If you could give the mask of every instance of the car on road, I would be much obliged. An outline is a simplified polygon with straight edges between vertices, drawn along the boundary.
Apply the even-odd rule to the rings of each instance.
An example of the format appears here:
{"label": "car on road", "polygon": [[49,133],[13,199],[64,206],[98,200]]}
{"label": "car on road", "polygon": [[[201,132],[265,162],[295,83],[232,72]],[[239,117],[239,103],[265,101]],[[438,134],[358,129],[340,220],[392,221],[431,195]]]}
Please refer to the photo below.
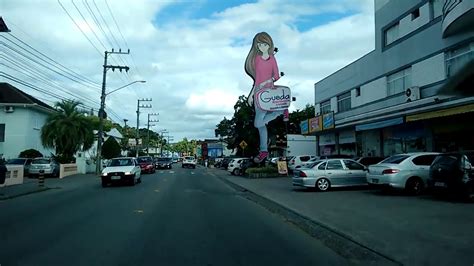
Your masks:
{"label": "car on road", "polygon": [[34,158],[31,162],[29,169],[29,176],[38,176],[41,174],[45,174],[43,175],[48,176],[59,177],[60,171],[60,165],[52,158],[41,157],[37,158]]}
{"label": "car on road", "polygon": [[415,153],[407,153],[394,155],[385,159],[377,164],[368,166],[367,181],[371,186],[387,188],[403,189],[410,194],[415,195],[422,193],[426,186],[429,174],[431,164],[439,153],[433,152],[419,152]]}
{"label": "car on road", "polygon": [[5,165],[23,166],[24,172],[24,176],[28,176],[29,174],[29,170],[32,160],[31,158],[14,158],[6,161]]}
{"label": "car on road", "polygon": [[429,189],[437,194],[439,192],[446,191],[458,195],[470,201],[474,201],[474,170],[473,166],[474,162],[474,151],[465,151],[461,152],[456,152],[444,153],[437,156],[430,167],[429,178],[427,184]]}
{"label": "car on road", "polygon": [[155,167],[153,159],[151,156],[141,156],[137,158],[137,160],[140,166],[142,173],[155,173]]}
{"label": "car on road", "polygon": [[182,168],[191,168],[195,169],[196,167],[196,158],[192,156],[185,156],[183,159],[182,164]]}
{"label": "car on road", "polygon": [[293,186],[297,186],[311,188],[315,188],[320,191],[326,191],[333,187],[362,186],[367,185],[366,178],[367,168],[363,165],[351,159],[322,159],[324,160],[319,160],[308,166],[308,168],[302,168],[298,170],[295,170],[292,179]]}
{"label": "car on road", "polygon": [[172,164],[174,163],[172,158],[168,157],[158,157],[160,158],[156,158],[155,163],[155,168],[158,169],[172,169]]}
{"label": "car on road", "polygon": [[124,182],[132,186],[137,183],[141,183],[141,173],[142,171],[139,163],[136,158],[132,157],[122,157],[111,159],[107,167],[103,169],[101,173],[101,177],[102,187],[107,187],[109,184],[117,182]]}

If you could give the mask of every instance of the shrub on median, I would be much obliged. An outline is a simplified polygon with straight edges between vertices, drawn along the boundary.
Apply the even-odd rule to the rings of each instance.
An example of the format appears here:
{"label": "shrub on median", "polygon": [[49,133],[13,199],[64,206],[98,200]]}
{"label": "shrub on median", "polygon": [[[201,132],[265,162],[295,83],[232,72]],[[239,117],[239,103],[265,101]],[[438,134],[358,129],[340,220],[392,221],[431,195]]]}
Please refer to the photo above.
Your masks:
{"label": "shrub on median", "polygon": [[270,174],[278,174],[278,169],[276,167],[270,166],[264,166],[266,167],[252,168],[248,168],[246,172],[249,174],[261,173]]}

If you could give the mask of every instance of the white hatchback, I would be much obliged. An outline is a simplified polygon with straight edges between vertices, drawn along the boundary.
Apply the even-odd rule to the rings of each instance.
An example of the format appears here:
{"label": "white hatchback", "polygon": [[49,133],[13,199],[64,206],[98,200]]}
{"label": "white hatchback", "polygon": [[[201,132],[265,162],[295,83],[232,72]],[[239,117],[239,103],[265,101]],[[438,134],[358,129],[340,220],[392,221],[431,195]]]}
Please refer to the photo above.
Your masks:
{"label": "white hatchback", "polygon": [[245,160],[249,160],[249,158],[233,158],[229,163],[227,169],[231,174],[237,174],[237,172],[240,168],[241,163]]}
{"label": "white hatchback", "polygon": [[313,155],[298,155],[291,158],[288,163],[288,168],[293,171],[298,166],[300,166],[309,161],[313,159],[317,159],[320,157]]}

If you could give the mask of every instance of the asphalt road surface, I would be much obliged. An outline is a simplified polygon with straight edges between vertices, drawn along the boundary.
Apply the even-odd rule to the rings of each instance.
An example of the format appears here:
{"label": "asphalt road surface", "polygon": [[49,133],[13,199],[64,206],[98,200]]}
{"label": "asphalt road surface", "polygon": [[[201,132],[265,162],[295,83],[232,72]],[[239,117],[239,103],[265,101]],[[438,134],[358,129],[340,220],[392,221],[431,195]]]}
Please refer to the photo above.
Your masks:
{"label": "asphalt road surface", "polygon": [[[160,170],[153,174],[142,176],[143,183],[132,186],[117,186],[102,188],[98,178],[91,176],[79,176],[58,182],[58,188],[0,202],[0,265],[218,265],[345,265],[349,262],[298,228],[253,202],[242,197],[234,190],[203,168],[182,169],[178,163],[172,170]],[[53,181],[47,180],[47,185],[52,185]]]}

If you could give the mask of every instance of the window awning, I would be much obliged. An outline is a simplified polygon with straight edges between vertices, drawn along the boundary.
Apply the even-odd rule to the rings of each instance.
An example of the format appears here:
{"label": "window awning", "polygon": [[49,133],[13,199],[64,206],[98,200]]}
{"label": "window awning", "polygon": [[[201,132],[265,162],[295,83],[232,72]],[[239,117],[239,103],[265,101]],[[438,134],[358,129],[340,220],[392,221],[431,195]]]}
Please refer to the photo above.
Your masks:
{"label": "window awning", "polygon": [[403,117],[398,117],[400,118],[397,118],[371,123],[359,125],[356,125],[355,129],[358,131],[370,130],[375,129],[387,127],[404,123],[404,121]]}
{"label": "window awning", "polygon": [[428,112],[412,115],[406,117],[406,122],[410,122],[429,119],[433,118],[449,116],[459,114],[471,112],[474,112],[474,104],[470,104],[468,105],[460,106],[451,108],[434,111]]}

